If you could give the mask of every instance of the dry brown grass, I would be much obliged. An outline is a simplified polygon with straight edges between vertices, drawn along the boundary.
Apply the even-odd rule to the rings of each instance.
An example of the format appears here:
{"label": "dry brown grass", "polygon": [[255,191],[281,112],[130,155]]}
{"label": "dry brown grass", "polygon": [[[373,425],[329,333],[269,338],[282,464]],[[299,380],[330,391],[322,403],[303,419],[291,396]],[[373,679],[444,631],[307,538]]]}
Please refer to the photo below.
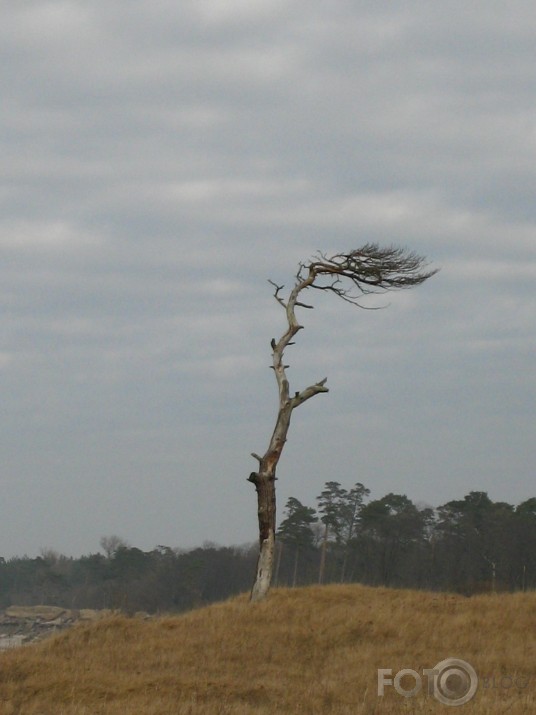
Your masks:
{"label": "dry brown grass", "polygon": [[[390,687],[383,698],[377,696],[377,669],[430,668],[447,657],[460,657],[473,665],[480,677],[479,689],[471,702],[450,712],[536,714],[536,594],[481,595],[470,599],[453,595],[349,586],[328,586],[289,590],[274,589],[266,602],[250,605],[244,596],[188,614],[145,621],[118,616],[93,624],[81,625],[47,641],[0,655],[0,715],[230,715],[319,714],[436,713],[447,708],[423,693],[405,700]],[[484,676],[494,676],[497,687],[485,687]],[[503,674],[518,679],[522,687],[510,686]]]}

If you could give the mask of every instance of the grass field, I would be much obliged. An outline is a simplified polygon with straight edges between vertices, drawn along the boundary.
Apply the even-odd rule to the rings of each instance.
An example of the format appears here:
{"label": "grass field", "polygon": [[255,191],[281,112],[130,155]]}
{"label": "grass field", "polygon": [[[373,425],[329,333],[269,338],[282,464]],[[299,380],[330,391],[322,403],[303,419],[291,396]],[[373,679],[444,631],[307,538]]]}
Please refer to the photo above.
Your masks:
{"label": "grass field", "polygon": [[[273,590],[266,602],[250,605],[245,596],[179,616],[145,620],[116,616],[92,624],[76,626],[56,638],[0,654],[0,715],[229,715],[319,714],[428,713],[536,713],[536,593],[489,595],[473,597],[363,587],[353,585]],[[405,698],[388,684],[383,697],[378,697],[378,668],[391,668],[393,677],[402,667],[421,672],[452,656],[472,664],[479,677],[477,692],[468,704],[448,708],[423,688],[416,696]],[[409,674],[399,684],[409,690],[417,681]],[[457,682],[455,677],[447,683],[452,688]]]}

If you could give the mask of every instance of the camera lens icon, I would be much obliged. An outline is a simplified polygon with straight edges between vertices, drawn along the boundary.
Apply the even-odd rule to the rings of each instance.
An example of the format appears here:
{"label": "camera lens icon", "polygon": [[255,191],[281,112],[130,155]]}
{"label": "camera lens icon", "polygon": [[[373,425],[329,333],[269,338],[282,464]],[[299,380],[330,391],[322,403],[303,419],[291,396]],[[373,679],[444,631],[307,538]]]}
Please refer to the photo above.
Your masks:
{"label": "camera lens icon", "polygon": [[478,677],[475,670],[470,664],[463,660],[455,658],[448,658],[436,664],[433,670],[434,676],[434,697],[444,705],[453,706],[463,705],[473,698],[478,688]]}

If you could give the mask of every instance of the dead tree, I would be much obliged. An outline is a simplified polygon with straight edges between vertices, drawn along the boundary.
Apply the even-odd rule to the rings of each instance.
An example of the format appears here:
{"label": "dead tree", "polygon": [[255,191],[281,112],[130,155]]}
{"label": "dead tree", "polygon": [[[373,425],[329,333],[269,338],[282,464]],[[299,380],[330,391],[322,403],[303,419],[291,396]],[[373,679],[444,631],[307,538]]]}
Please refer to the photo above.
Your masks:
{"label": "dead tree", "polygon": [[286,299],[282,294],[284,286],[269,281],[274,287],[274,297],[286,312],[287,328],[279,340],[271,339],[272,357],[272,367],[276,377],[279,393],[279,407],[274,430],[267,449],[263,456],[251,453],[258,462],[258,470],[250,474],[248,480],[254,484],[257,492],[260,549],[255,580],[251,594],[251,601],[261,601],[268,593],[272,577],[275,545],[276,511],[276,468],[285,444],[293,410],[317,394],[327,392],[326,378],[291,395],[284,357],[284,351],[292,342],[294,337],[303,327],[296,319],[295,308],[313,309],[312,305],[302,302],[301,295],[306,289],[315,289],[334,294],[352,305],[363,307],[360,300],[368,294],[382,293],[392,290],[411,288],[421,284],[434,274],[436,270],[427,270],[425,258],[405,249],[392,246],[383,248],[374,243],[367,243],[357,250],[328,256],[320,253],[308,262],[300,264],[294,286]]}

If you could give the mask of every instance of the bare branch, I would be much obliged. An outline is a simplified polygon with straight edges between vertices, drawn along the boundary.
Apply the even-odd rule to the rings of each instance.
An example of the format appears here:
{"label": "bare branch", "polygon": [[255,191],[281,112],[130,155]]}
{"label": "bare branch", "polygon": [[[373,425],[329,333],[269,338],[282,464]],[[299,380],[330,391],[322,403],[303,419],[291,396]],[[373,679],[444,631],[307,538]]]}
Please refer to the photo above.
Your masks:
{"label": "bare branch", "polygon": [[329,389],[325,385],[327,378],[325,378],[313,385],[308,387],[300,392],[296,392],[294,397],[291,400],[291,405],[292,409],[293,409],[317,394],[324,392],[329,392]]}
{"label": "bare branch", "polygon": [[286,309],[287,306],[283,299],[279,296],[280,291],[284,288],[284,285],[279,286],[274,282],[268,278],[268,282],[275,287],[274,298]]}
{"label": "bare branch", "polygon": [[302,308],[310,309],[314,309],[314,306],[313,306],[296,301],[295,304],[295,306],[304,307]]}

